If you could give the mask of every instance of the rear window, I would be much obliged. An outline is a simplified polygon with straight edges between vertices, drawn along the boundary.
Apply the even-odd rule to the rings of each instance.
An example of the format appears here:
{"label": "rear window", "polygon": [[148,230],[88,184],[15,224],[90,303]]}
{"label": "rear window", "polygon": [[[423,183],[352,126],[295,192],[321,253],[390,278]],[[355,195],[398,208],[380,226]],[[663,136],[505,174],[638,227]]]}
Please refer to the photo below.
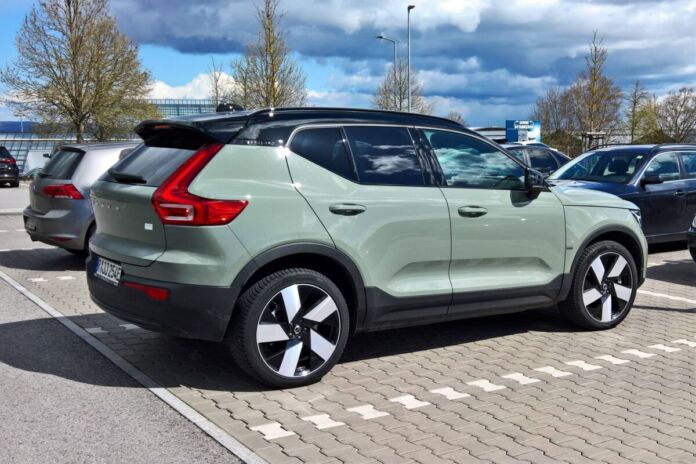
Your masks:
{"label": "rear window", "polygon": [[42,177],[47,177],[60,180],[67,180],[71,179],[75,171],[83,158],[84,152],[77,150],[60,150],[52,155],[39,174]]}
{"label": "rear window", "polygon": [[158,187],[182,164],[196,152],[194,150],[174,148],[154,147],[144,145],[140,145],[113,166],[102,178],[102,180],[113,182],[119,182],[111,173],[116,173],[137,178],[142,178],[143,182],[138,182],[139,185]]}

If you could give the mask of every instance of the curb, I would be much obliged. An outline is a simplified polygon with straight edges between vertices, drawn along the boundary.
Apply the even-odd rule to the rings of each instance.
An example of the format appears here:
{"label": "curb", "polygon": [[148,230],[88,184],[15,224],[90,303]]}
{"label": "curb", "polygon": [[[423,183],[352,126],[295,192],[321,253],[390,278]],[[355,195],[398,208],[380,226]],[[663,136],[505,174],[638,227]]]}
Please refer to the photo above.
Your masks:
{"label": "curb", "polygon": [[152,379],[74,322],[2,271],[0,271],[0,278],[81,339],[88,344],[132,378],[196,426],[242,461],[248,464],[268,464],[266,461],[230,435]]}

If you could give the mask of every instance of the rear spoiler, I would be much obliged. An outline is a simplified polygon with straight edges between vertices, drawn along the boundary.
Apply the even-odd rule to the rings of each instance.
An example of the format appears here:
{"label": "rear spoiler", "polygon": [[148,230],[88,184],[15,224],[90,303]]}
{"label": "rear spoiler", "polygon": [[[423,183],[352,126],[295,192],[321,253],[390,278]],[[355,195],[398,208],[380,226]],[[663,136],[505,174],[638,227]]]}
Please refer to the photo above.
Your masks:
{"label": "rear spoiler", "polygon": [[246,120],[230,121],[176,121],[164,119],[160,120],[146,120],[136,126],[135,131],[148,146],[154,146],[192,148],[208,143],[228,143],[239,131],[243,126]]}

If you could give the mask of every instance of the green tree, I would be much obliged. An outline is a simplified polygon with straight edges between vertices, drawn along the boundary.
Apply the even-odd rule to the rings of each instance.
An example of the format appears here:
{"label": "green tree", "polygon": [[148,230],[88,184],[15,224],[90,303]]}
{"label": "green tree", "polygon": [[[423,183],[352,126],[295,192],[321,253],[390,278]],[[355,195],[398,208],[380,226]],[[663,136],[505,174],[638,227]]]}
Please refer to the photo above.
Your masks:
{"label": "green tree", "polygon": [[78,141],[82,141],[89,127],[99,134],[110,133],[109,127],[117,126],[115,118],[124,121],[138,119],[143,110],[139,105],[149,92],[151,83],[150,74],[143,69],[139,60],[137,46],[118,30],[114,18],[108,14],[108,0],[45,0],[32,7],[16,37],[17,59],[0,72],[0,80],[8,89],[12,98],[11,105],[20,110],[24,110],[37,117],[47,126],[63,126],[76,135]]}

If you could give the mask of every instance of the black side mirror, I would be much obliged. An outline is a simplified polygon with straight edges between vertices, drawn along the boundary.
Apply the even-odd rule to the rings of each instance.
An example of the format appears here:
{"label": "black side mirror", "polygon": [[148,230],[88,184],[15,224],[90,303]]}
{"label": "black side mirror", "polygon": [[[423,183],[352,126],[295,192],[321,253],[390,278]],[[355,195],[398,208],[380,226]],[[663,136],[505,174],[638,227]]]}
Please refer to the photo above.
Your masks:
{"label": "black side mirror", "polygon": [[659,175],[647,175],[641,179],[641,183],[643,186],[648,185],[662,184],[664,182],[663,181]]}
{"label": "black side mirror", "polygon": [[45,158],[50,158],[50,154],[48,153],[44,153],[43,156]]}
{"label": "black side mirror", "polygon": [[547,189],[547,185],[545,181],[545,175],[538,171],[530,168],[527,168],[525,174],[525,187],[527,191],[530,196],[538,193]]}

